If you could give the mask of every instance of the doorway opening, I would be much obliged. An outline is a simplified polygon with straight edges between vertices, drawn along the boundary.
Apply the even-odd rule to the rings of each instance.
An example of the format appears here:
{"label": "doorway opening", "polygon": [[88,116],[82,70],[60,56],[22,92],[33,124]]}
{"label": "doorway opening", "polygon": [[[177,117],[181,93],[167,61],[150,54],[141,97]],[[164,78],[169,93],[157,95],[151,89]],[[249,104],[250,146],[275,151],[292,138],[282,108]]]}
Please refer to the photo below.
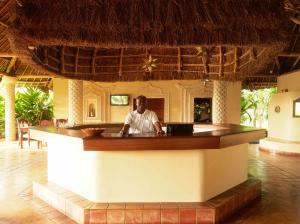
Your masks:
{"label": "doorway opening", "polygon": [[[163,123],[164,121],[164,98],[147,98],[147,109],[150,110],[154,111],[157,115],[160,122]],[[134,97],[133,102],[133,109],[136,110],[136,100]]]}
{"label": "doorway opening", "polygon": [[212,123],[212,98],[194,98],[194,122],[201,123]]}

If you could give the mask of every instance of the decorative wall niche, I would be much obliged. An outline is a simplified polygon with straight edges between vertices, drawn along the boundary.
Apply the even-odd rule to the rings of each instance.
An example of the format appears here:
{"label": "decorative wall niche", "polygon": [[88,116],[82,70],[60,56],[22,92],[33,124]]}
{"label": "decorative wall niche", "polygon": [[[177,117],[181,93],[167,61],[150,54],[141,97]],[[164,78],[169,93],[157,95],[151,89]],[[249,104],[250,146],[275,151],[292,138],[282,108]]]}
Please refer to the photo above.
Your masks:
{"label": "decorative wall niche", "polygon": [[84,114],[83,119],[84,123],[98,123],[107,122],[107,116],[106,110],[107,112],[107,108],[106,101],[107,103],[107,98],[109,98],[109,94],[107,90],[101,87],[94,83],[89,82],[85,82],[84,89],[83,102],[84,100],[83,111]]}
{"label": "decorative wall niche", "polygon": [[275,108],[275,112],[278,113],[280,113],[280,106],[278,104]]}
{"label": "decorative wall niche", "polygon": [[293,117],[300,117],[300,98],[299,98],[295,100],[293,102]]}

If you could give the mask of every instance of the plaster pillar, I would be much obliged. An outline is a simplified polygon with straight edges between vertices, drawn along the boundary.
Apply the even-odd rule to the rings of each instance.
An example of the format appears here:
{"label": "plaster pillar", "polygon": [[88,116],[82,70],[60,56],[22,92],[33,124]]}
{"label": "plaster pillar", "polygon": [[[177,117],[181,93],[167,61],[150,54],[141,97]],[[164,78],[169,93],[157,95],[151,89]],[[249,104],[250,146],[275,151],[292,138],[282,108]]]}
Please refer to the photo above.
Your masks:
{"label": "plaster pillar", "polygon": [[212,120],[213,118],[213,123],[219,124],[226,123],[226,99],[227,87],[227,83],[224,81],[213,81],[213,107],[212,109],[213,113]]}
{"label": "plaster pillar", "polygon": [[68,105],[69,103],[68,110],[68,123],[73,124],[82,124],[83,122],[83,81],[81,80],[68,80]]}
{"label": "plaster pillar", "polygon": [[12,141],[16,140],[16,126],[15,107],[15,85],[17,81],[17,77],[3,76],[2,79],[2,84],[4,88],[5,106],[5,140],[8,141]]}

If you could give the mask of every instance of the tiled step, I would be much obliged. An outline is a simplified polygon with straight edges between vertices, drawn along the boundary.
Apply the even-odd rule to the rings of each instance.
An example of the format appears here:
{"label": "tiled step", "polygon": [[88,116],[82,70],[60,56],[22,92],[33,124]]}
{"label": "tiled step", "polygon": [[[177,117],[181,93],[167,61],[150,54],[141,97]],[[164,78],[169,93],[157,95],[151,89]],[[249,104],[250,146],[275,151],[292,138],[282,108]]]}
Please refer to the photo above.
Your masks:
{"label": "tiled step", "polygon": [[254,179],[248,179],[247,181],[221,194],[214,198],[202,203],[140,203],[95,203],[88,200],[71,192],[52,183],[42,184],[34,182],[33,187],[33,195],[43,200],[78,223],[87,224],[85,223],[94,224],[116,224],[120,223],[141,224],[155,223],[159,224],[178,223],[182,224],[201,223],[218,223],[224,220],[228,217],[236,212],[241,208],[260,197],[261,189],[261,181]]}

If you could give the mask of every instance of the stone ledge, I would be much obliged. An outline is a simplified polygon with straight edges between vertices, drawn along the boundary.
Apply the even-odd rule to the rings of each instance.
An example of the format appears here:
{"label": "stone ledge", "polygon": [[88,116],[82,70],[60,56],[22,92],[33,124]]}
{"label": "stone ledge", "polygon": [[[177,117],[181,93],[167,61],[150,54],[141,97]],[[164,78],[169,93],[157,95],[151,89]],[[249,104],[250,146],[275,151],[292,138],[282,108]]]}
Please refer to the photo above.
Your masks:
{"label": "stone ledge", "polygon": [[256,179],[250,179],[237,186],[205,202],[197,203],[191,202],[179,203],[95,203],[88,200],[54,184],[49,182],[46,184],[33,183],[33,194],[72,219],[79,223],[102,224],[115,224],[122,223],[139,224],[156,223],[160,224],[175,223],[185,224],[196,223],[219,223],[235,213],[241,208],[245,206],[260,197],[261,189],[261,182]]}

